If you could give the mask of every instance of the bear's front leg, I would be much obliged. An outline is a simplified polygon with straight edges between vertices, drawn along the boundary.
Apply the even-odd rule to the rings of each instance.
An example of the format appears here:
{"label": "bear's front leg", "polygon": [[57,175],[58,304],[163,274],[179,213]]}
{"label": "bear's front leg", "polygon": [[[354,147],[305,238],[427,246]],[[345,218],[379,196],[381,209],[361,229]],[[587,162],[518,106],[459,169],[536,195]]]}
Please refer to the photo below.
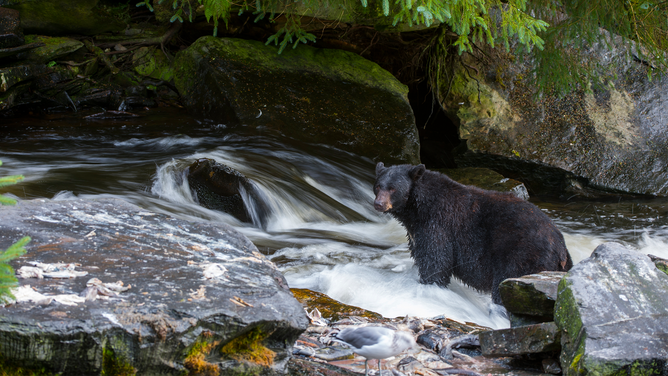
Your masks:
{"label": "bear's front leg", "polygon": [[452,263],[451,259],[446,252],[439,252],[430,247],[422,248],[416,247],[415,251],[411,252],[419,271],[420,283],[425,284],[436,284],[441,287],[446,287],[449,285],[452,274]]}
{"label": "bear's front leg", "polygon": [[408,227],[407,232],[411,254],[418,269],[421,284],[436,284],[441,287],[446,287],[450,284],[450,279],[453,273],[453,245],[444,234],[432,231],[427,227],[412,228]]}

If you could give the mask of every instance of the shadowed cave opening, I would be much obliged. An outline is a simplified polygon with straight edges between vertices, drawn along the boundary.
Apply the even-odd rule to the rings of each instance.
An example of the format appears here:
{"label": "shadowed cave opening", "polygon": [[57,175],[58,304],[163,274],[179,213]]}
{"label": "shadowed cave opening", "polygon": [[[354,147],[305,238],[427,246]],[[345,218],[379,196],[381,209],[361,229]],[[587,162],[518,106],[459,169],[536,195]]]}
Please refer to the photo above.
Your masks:
{"label": "shadowed cave opening", "polygon": [[456,168],[455,156],[455,150],[466,144],[459,139],[458,127],[444,112],[426,80],[422,80],[409,86],[408,96],[415,118],[420,140],[420,157],[423,164],[429,169],[442,168]]}

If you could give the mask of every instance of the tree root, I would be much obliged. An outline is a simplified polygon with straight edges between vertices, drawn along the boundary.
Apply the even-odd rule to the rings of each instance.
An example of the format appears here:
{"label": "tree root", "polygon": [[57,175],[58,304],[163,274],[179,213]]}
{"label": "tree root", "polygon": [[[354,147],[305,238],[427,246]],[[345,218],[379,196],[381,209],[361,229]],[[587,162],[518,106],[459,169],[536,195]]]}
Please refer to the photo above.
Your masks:
{"label": "tree root", "polygon": [[169,43],[182,27],[182,22],[174,22],[170,28],[162,36],[149,38],[136,39],[106,43],[102,43],[96,46],[103,49],[108,48],[118,45],[126,46],[129,45],[133,45],[137,47],[144,46],[155,45],[159,44],[164,54],[171,60],[171,56],[165,49],[165,45]]}
{"label": "tree root", "polygon": [[88,50],[94,54],[103,61],[105,65],[109,68],[112,74],[118,74],[120,71],[120,69],[114,66],[114,65],[109,59],[109,58],[100,47],[95,46],[90,40],[84,40],[84,44]]}

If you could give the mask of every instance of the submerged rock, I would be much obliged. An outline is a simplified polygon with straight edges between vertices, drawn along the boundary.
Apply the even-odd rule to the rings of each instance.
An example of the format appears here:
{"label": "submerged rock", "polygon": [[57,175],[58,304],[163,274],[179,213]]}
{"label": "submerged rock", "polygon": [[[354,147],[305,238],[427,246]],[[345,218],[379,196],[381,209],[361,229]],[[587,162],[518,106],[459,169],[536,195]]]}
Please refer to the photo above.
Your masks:
{"label": "submerged rock", "polygon": [[407,99],[407,88],[389,73],[374,63],[352,53],[340,50],[319,49],[303,45],[296,49],[288,48],[279,55],[276,48],[255,41],[227,38],[202,37],[185,50],[179,53],[175,61],[175,83],[186,106],[195,114],[231,125],[246,125],[272,129],[293,138],[307,142],[332,146],[387,163],[419,163],[419,139],[412,110]]}
{"label": "submerged rock", "polygon": [[[127,373],[173,375],[203,373],[253,373],[274,374],[284,372],[294,342],[309,324],[303,308],[291,294],[285,280],[276,267],[263,256],[249,240],[228,225],[193,223],[149,212],[119,199],[53,201],[45,200],[23,201],[14,207],[0,206],[0,248],[4,249],[19,237],[29,235],[33,239],[26,248],[28,253],[11,264],[16,269],[34,260],[45,264],[76,262],[82,265],[76,269],[89,273],[84,277],[65,279],[20,279],[21,287],[28,286],[47,297],[60,294],[86,295],[87,301],[73,300],[69,306],[52,300],[47,306],[34,303],[18,303],[3,308],[0,320],[0,351],[3,369],[24,368],[50,373],[99,375],[123,368]],[[117,294],[108,294],[107,290],[117,285],[125,289]],[[94,298],[90,288],[96,289]]]}
{"label": "submerged rock", "polygon": [[562,343],[561,364],[565,375],[585,375],[650,374],[665,375],[667,371],[668,347],[668,275],[657,269],[649,257],[628,249],[617,243],[604,243],[596,248],[592,256],[576,264],[560,282],[554,320],[562,331]]}
{"label": "submerged rock", "polygon": [[251,181],[238,171],[219,163],[212,159],[204,158],[197,160],[188,167],[185,173],[191,190],[195,199],[201,206],[211,209],[225,212],[244,222],[253,223],[263,227],[266,223],[266,218],[269,213],[269,209],[258,188]]}

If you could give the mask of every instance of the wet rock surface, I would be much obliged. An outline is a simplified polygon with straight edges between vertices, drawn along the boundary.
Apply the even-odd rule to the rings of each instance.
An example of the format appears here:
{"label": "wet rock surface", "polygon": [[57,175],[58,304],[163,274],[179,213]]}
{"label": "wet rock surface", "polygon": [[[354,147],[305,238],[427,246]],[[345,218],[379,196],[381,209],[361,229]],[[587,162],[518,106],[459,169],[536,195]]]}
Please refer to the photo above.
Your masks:
{"label": "wet rock surface", "polygon": [[238,171],[219,163],[212,159],[202,158],[192,163],[185,172],[191,190],[197,202],[204,207],[225,212],[244,222],[251,223],[256,222],[258,226],[263,226],[269,213],[269,208],[256,185]]}
{"label": "wet rock surface", "polygon": [[249,240],[229,226],[189,222],[149,212],[118,199],[55,201],[43,200],[23,201],[14,207],[0,207],[0,248],[5,248],[18,238],[28,234],[32,239],[25,255],[11,264],[16,269],[33,261],[45,263],[78,263],[76,270],[89,274],[70,279],[34,278],[21,279],[20,284],[48,296],[62,294],[91,296],[90,288],[113,287],[107,283],[121,281],[128,289],[110,297],[99,297],[69,306],[55,301],[36,303],[20,302],[3,308],[0,320],[0,351],[5,363],[68,374],[105,374],[113,364],[122,364],[140,374],[180,374],[205,369],[212,369],[230,374],[248,372],[271,374],[283,372],[294,341],[308,324],[303,308],[292,296],[283,277],[273,264],[265,259]]}
{"label": "wet rock surface", "polygon": [[[340,375],[363,374],[365,370],[365,358],[356,354],[346,346],[330,339],[332,334],[347,327],[366,326],[381,326],[396,330],[407,331],[416,337],[420,348],[415,351],[408,351],[381,361],[384,376],[388,371],[395,375],[422,375],[461,374],[472,376],[488,373],[512,373],[511,358],[487,358],[481,355],[477,341],[477,334],[488,329],[468,323],[463,323],[447,319],[425,319],[413,317],[390,319],[376,319],[351,316],[336,321],[327,326],[313,322],[307,331],[301,335],[295,345],[294,357],[289,368],[291,375],[301,375],[306,370],[323,374]],[[369,375],[378,375],[378,364],[376,360],[369,360]],[[528,371],[526,375],[531,375],[533,371]],[[445,353],[450,354],[446,360]]]}
{"label": "wet rock surface", "polygon": [[490,169],[477,167],[465,167],[456,169],[439,169],[435,170],[447,175],[452,179],[462,184],[475,186],[484,189],[505,192],[510,192],[522,199],[529,200],[529,194],[527,189],[523,183],[513,179],[506,178],[502,175]]}
{"label": "wet rock surface", "polygon": [[296,299],[299,300],[308,311],[319,310],[321,317],[328,321],[337,321],[345,317],[356,316],[373,319],[378,319],[383,318],[381,314],[345,304],[335,300],[324,294],[307,289],[301,289],[293,288],[292,291]]}
{"label": "wet rock surface", "polygon": [[628,249],[618,243],[604,243],[596,248],[591,257],[584,260],[574,266],[560,283],[555,312],[555,321],[563,332],[561,362],[565,375],[598,374],[604,375],[621,374],[666,374],[668,353],[668,275],[658,269],[649,257]]}
{"label": "wet rock surface", "polygon": [[549,352],[559,351],[560,347],[560,331],[554,322],[551,322],[497,330],[480,333],[480,339],[481,351],[486,356],[508,356]]}
{"label": "wet rock surface", "polygon": [[588,197],[605,196],[606,192],[668,196],[668,174],[664,167],[668,161],[668,134],[665,130],[665,120],[668,116],[668,81],[665,77],[650,79],[649,67],[618,47],[625,43],[621,38],[604,33],[607,39],[589,47],[582,55],[583,64],[598,65],[602,79],[602,88],[592,83],[591,90],[578,90],[563,97],[556,94],[544,93],[536,100],[534,84],[528,78],[532,69],[530,62],[517,62],[501,56],[492,64],[479,70],[473,79],[467,79],[467,69],[461,66],[453,81],[451,95],[443,105],[459,126],[459,137],[466,142],[468,151],[456,157],[458,166],[485,166],[510,176],[516,176],[535,189],[560,189],[571,195]]}
{"label": "wet rock surface", "polygon": [[514,278],[507,279],[502,282],[499,287],[499,291],[505,308],[510,314],[511,326],[519,326],[525,323],[535,323],[553,321],[554,306],[557,298],[558,285],[561,280],[566,274],[565,272],[554,272],[550,271]]}
{"label": "wet rock surface", "polygon": [[407,88],[379,66],[357,55],[342,50],[320,49],[304,46],[294,49],[287,49],[279,55],[277,49],[260,42],[228,38],[201,37],[187,49],[179,53],[175,61],[175,82],[184,103],[192,113],[230,125],[243,125],[268,128],[302,141],[330,145],[376,160],[392,163],[419,163],[419,139],[412,110],[407,99]]}

